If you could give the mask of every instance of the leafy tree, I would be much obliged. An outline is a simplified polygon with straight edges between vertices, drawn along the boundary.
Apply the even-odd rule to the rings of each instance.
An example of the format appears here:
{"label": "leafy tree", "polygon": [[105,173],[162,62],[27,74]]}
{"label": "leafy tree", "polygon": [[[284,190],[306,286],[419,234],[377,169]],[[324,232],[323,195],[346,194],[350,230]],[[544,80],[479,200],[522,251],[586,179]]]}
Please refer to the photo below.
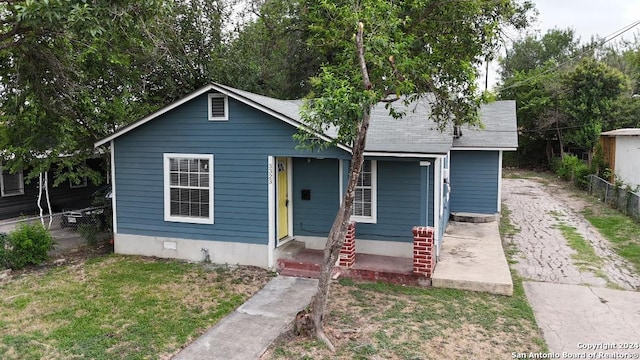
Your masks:
{"label": "leafy tree", "polygon": [[306,41],[309,35],[309,20],[304,14],[306,7],[303,0],[272,0],[264,3],[249,1],[246,9],[242,12],[248,19],[243,23],[242,28],[235,33],[225,50],[223,62],[224,73],[220,77],[220,81],[231,86],[269,96],[284,99],[303,98],[310,90],[309,78],[318,73],[322,63],[329,61],[316,47],[309,45]]}
{"label": "leafy tree", "polygon": [[405,114],[393,110],[392,102],[408,104],[426,95],[432,102],[431,121],[442,129],[451,121],[458,123],[478,123],[477,107],[480,100],[476,90],[477,65],[483,60],[497,40],[499,29],[506,24],[524,25],[526,12],[530,7],[530,3],[518,4],[508,0],[451,2],[429,1],[396,1],[364,0],[357,3],[349,1],[305,1],[305,14],[309,18],[311,34],[309,43],[331,59],[311,81],[313,91],[306,101],[302,114],[308,127],[297,135],[298,139],[308,146],[328,146],[313,135],[335,126],[339,133],[334,141],[351,145],[353,152],[347,188],[327,240],[318,291],[312,305],[313,332],[333,350],[333,346],[324,334],[323,322],[329,287],[330,273],[344,239],[352,210],[355,186],[360,173],[371,111],[375,104],[386,103],[391,116],[400,117]]}
{"label": "leafy tree", "polygon": [[640,39],[638,37],[633,41],[614,45],[605,50],[605,54],[602,57],[602,61],[608,65],[619,70],[628,77],[630,86],[612,104],[611,111],[607,113],[607,118],[603,126],[604,131],[622,128],[631,128],[640,127]]}
{"label": "leafy tree", "polygon": [[24,1],[0,2],[5,26],[0,41],[0,75],[4,92],[0,96],[1,115],[0,144],[4,152],[5,164],[14,171],[29,169],[28,179],[55,168],[55,185],[66,180],[77,181],[86,175],[98,184],[102,180],[99,173],[87,167],[85,159],[96,156],[92,143],[129,123],[211,81],[221,72],[219,53],[224,43],[222,26],[230,14],[230,5],[223,1],[186,0],[174,1],[153,0],[142,2],[112,1]]}
{"label": "leafy tree", "polygon": [[591,58],[585,58],[571,72],[567,73],[563,80],[566,91],[563,97],[565,112],[569,117],[568,126],[565,135],[566,140],[573,145],[587,150],[590,160],[592,151],[598,140],[608,113],[611,111],[614,101],[624,92],[628,85],[628,79],[619,71]]}
{"label": "leafy tree", "polygon": [[579,39],[576,39],[574,29],[555,29],[549,30],[541,38],[536,35],[528,35],[514,42],[511,47],[506,50],[505,56],[499,59],[501,79],[504,82],[513,77],[518,71],[525,72],[546,66],[550,63],[560,64],[569,59],[574,55],[579,48]]}

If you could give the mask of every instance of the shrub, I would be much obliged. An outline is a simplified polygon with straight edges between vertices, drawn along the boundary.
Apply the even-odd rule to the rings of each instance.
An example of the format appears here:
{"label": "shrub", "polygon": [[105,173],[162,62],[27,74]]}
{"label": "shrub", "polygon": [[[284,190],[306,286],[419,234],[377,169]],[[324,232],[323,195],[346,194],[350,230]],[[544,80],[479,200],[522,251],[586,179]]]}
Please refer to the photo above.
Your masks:
{"label": "shrub", "polygon": [[2,250],[0,250],[0,261],[5,267],[9,267],[13,269],[21,269],[28,265],[39,265],[48,259],[48,253],[53,245],[53,239],[47,229],[40,223],[22,223],[13,231],[6,236],[0,239]]}
{"label": "shrub", "polygon": [[8,234],[4,233],[0,233],[0,270],[2,269],[9,268],[10,266],[8,259],[8,252],[10,251],[10,247],[8,239],[9,239]]}
{"label": "shrub", "polygon": [[592,173],[591,169],[587,165],[581,162],[574,168],[573,174],[574,172],[573,178],[574,184],[579,188],[583,189],[587,189],[589,185],[589,180],[588,176]]}
{"label": "shrub", "polygon": [[575,155],[566,155],[560,160],[556,160],[553,164],[557,175],[564,180],[573,182],[577,186],[584,189],[587,188],[589,181],[587,177],[592,173],[591,168]]}
{"label": "shrub", "polygon": [[582,161],[574,155],[565,155],[556,165],[556,171],[555,169],[557,175],[564,180],[568,181],[572,181],[574,176],[575,170]]}

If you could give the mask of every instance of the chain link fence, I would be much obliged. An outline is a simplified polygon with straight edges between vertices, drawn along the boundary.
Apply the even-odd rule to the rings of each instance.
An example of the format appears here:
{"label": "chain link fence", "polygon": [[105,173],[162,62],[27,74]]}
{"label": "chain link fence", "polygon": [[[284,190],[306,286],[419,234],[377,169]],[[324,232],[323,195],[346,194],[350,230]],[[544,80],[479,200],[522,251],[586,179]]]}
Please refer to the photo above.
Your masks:
{"label": "chain link fence", "polygon": [[25,217],[0,221],[0,234],[7,234],[13,231],[24,223],[41,223],[50,233],[54,239],[55,243],[52,255],[56,255],[70,250],[77,249],[87,245],[94,245],[104,241],[111,237],[111,220],[110,207],[107,206],[103,207],[94,207],[42,216],[43,217]]}
{"label": "chain link fence", "polygon": [[615,185],[595,175],[590,175],[589,184],[589,193],[597,196],[602,201],[610,206],[635,219],[640,221],[640,194],[631,191]]}

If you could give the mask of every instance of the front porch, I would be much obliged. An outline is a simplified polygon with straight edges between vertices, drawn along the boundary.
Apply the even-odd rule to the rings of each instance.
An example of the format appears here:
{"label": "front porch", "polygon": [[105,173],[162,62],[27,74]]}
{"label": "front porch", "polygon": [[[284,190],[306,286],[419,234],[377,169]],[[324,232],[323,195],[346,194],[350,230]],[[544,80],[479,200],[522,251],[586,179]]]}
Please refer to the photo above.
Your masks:
{"label": "front porch", "polygon": [[[414,286],[450,288],[511,296],[513,292],[513,285],[509,268],[503,249],[497,222],[479,223],[471,223],[450,221],[445,233],[438,263],[428,246],[424,249],[422,241],[429,245],[429,234],[433,235],[433,230],[429,228],[414,228],[414,258],[355,253],[355,234],[351,240],[348,233],[337,265],[332,272],[334,280],[341,277],[367,281],[380,281]],[[280,257],[277,261],[277,271],[283,275],[312,278],[319,278],[324,250],[306,249],[302,242],[290,242],[280,253]]]}
{"label": "front porch", "polygon": [[[431,286],[431,279],[423,275],[418,275],[413,272],[413,260],[408,258],[367,254],[355,254],[355,263],[350,267],[335,267],[333,271],[333,278],[336,279],[341,277],[355,279],[355,280],[378,281],[417,286]],[[311,278],[318,278],[321,271],[321,265],[323,257],[323,250],[304,249],[291,257],[278,259],[277,266],[278,271],[281,275]]]}
{"label": "front porch", "polygon": [[[434,229],[427,227],[413,227],[413,246],[403,247],[411,257],[380,255],[381,254],[356,253],[356,222],[351,222],[346,233],[345,240],[340,252],[338,261],[332,275],[334,279],[344,277],[358,280],[381,281],[414,286],[431,286],[431,276],[436,262]],[[277,262],[277,269],[281,275],[315,278],[319,278],[324,251],[317,249],[307,249],[304,242],[290,242],[279,251],[280,257]]]}

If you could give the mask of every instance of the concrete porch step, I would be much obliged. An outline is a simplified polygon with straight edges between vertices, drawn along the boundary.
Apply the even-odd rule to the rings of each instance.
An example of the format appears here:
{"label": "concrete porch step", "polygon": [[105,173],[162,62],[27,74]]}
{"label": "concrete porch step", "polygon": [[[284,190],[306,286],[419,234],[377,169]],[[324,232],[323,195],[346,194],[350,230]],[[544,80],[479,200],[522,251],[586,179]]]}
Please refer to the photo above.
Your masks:
{"label": "concrete porch step", "polygon": [[495,222],[498,218],[498,214],[485,214],[462,212],[454,212],[450,214],[451,220],[457,222],[478,223],[482,223]]}
{"label": "concrete porch step", "polygon": [[[354,266],[350,268],[334,267],[333,272],[333,278],[342,277],[366,281],[378,281],[417,286],[431,286],[431,280],[421,275],[417,275],[413,273],[413,258],[405,258],[366,254],[356,254],[356,258]],[[280,258],[277,262],[278,266],[278,272],[283,275],[299,277],[314,278],[318,278],[321,271],[321,265],[323,257],[323,250],[304,249],[291,259]]]}

